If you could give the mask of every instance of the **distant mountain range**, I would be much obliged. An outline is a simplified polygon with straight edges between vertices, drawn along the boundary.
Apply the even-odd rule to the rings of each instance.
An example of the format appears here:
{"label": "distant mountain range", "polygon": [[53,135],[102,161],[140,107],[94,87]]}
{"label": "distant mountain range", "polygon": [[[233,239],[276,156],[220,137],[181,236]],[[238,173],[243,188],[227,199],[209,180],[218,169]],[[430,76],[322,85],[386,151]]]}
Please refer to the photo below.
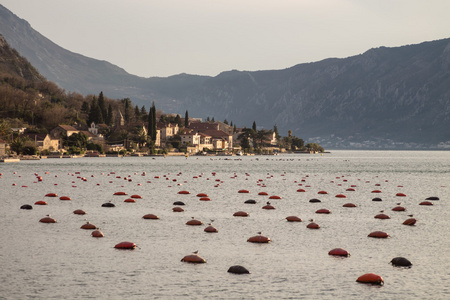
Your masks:
{"label": "distant mountain range", "polygon": [[96,60],[65,50],[32,29],[30,25],[0,5],[0,34],[45,77],[68,91],[97,95],[101,91],[110,98],[129,98],[136,104],[150,106],[153,100],[157,107],[168,113],[184,113],[187,108],[191,117],[215,117],[216,121],[226,119],[240,126],[250,127],[254,120],[259,127],[270,129],[276,124],[281,134],[286,136],[288,130],[309,142],[318,142],[326,148],[435,148],[440,142],[442,147],[450,144],[450,39],[446,39],[393,48],[382,47],[369,50],[363,54],[342,59],[332,58],[313,63],[301,64],[286,69],[250,72],[244,71],[226,71],[214,77],[182,74],[164,78],[144,78],[129,74],[124,70],[105,61]]}

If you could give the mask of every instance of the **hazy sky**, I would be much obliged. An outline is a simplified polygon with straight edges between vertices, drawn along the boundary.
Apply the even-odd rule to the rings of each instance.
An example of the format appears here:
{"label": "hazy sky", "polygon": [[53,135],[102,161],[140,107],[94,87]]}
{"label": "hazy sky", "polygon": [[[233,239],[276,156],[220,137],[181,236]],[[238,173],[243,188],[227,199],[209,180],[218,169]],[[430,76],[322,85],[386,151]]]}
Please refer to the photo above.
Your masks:
{"label": "hazy sky", "polygon": [[282,69],[301,63],[317,61],[330,57],[346,57],[360,54],[371,48],[382,46],[392,47],[450,37],[450,0],[205,0],[0,0],[3,5],[19,17],[28,21],[33,28],[57,44],[71,51],[115,64],[132,74],[146,77],[157,76],[167,76],[184,73],[214,76],[223,71]]}

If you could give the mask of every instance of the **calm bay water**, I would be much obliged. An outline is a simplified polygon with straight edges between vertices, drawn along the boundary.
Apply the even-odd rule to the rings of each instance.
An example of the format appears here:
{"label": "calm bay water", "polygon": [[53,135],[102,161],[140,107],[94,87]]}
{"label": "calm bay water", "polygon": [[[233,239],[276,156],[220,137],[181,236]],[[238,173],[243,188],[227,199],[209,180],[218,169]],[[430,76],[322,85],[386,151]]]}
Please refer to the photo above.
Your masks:
{"label": "calm bay water", "polygon": [[[174,298],[197,299],[407,299],[450,299],[450,232],[449,228],[450,152],[366,151],[334,151],[324,155],[293,155],[240,157],[157,157],[50,159],[0,165],[0,224],[2,228],[0,250],[0,299],[86,299],[169,299]],[[377,273],[385,279],[385,286],[369,286],[354,281],[364,273]],[[196,265],[180,262],[181,258],[197,250],[207,264]],[[87,220],[101,228],[105,238],[93,238],[90,231],[79,229]],[[388,263],[396,256],[407,257],[414,264],[410,269],[394,267]],[[273,240],[270,244],[251,244],[246,240],[260,231]],[[132,251],[114,250],[114,245],[123,241],[135,242],[140,248]],[[243,265],[252,272],[248,275],[235,275],[226,272],[231,265]],[[352,254],[347,258],[338,258],[327,255],[332,248],[344,248]],[[125,203],[126,196],[112,196],[117,191],[141,195],[136,203]],[[368,233],[377,230],[388,232],[391,237],[387,239],[368,239]],[[175,201],[185,201],[184,213],[171,212]],[[71,202],[45,197],[48,192],[71,197]],[[38,220],[48,214],[58,220],[57,224],[43,224]],[[431,196],[440,197],[432,206],[420,206],[420,202]],[[207,233],[203,231],[212,218],[219,233]],[[193,217],[203,221],[205,226],[188,226],[184,224]],[[401,225],[411,213],[418,221],[415,226]],[[318,230],[310,230],[305,227],[312,218],[322,227]],[[257,194],[262,191],[280,196],[282,200],[272,200]],[[295,214],[304,220],[300,223],[286,222],[285,217]],[[390,216],[389,220],[373,219],[382,210]],[[158,215],[160,220],[143,220],[142,216],[149,213]],[[207,193],[212,201],[199,201],[197,193]],[[242,210],[248,212],[250,217],[233,217],[233,213]],[[406,208],[405,212],[390,211],[399,203]],[[332,211],[329,215],[315,214],[321,207]],[[81,216],[72,214],[75,209],[84,209],[88,214]],[[103,208],[102,204],[111,200],[116,208]],[[344,208],[343,203],[354,202],[357,208]],[[33,204],[32,210],[19,209],[22,204]],[[262,210],[268,200],[275,210]],[[39,200],[48,201],[47,206],[33,205]],[[258,204],[243,204],[247,199],[256,199]],[[322,203],[309,203],[312,198],[319,198]],[[189,195],[177,194],[182,190],[191,191]],[[35,173],[43,177],[42,183],[37,181]],[[249,194],[237,193],[242,189],[250,190]],[[335,198],[336,194],[344,194],[348,198]],[[405,193],[407,197],[396,197],[398,192]],[[371,201],[375,197],[383,198],[381,202]],[[327,191],[329,195],[318,195],[321,190]],[[379,194],[370,193],[375,189],[383,191]],[[353,185],[356,191],[345,191]],[[307,192],[297,192],[301,187]]]}

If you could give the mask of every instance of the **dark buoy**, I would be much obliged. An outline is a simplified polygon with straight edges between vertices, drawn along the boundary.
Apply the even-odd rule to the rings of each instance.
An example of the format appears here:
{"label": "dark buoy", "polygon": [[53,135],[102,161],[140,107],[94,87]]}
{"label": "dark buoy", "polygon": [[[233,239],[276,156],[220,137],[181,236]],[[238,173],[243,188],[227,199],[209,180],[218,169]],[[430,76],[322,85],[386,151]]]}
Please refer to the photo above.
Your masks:
{"label": "dark buoy", "polygon": [[314,198],[312,199],[310,199],[309,202],[312,203],[320,203],[321,201],[321,200]]}
{"label": "dark buoy", "polygon": [[250,272],[244,267],[239,265],[235,265],[230,267],[227,272],[237,274],[250,274]]}
{"label": "dark buoy", "polygon": [[115,207],[115,205],[113,203],[109,202],[102,204],[102,207]]}
{"label": "dark buoy", "polygon": [[26,204],[24,206],[23,204],[20,208],[20,209],[24,209],[29,210],[34,208],[30,205]]}
{"label": "dark buoy", "polygon": [[396,257],[392,259],[390,263],[394,266],[407,267],[411,267],[412,265],[412,263],[407,259],[403,257]]}
{"label": "dark buoy", "polygon": [[185,205],[185,203],[181,201],[176,201],[172,204],[174,205],[178,205],[181,206]]}
{"label": "dark buoy", "polygon": [[248,200],[247,200],[243,203],[248,204],[256,204],[257,203],[256,200],[250,199]]}
{"label": "dark buoy", "polygon": [[371,200],[374,201],[378,202],[382,201],[382,199],[378,197],[376,197]]}
{"label": "dark buoy", "polygon": [[433,196],[429,197],[424,200],[439,200],[439,197]]}

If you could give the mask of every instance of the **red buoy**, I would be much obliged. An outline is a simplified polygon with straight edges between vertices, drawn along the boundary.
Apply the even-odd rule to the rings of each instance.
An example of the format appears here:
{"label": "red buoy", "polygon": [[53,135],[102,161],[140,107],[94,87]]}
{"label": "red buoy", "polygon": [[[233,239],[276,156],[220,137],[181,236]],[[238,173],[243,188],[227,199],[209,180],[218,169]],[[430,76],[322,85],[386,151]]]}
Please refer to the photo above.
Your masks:
{"label": "red buoy", "polygon": [[96,238],[104,237],[104,235],[100,230],[96,230],[91,233],[92,237],[98,237]]}
{"label": "red buoy", "polygon": [[279,199],[277,200],[282,199],[281,197],[276,195],[275,195],[273,195],[268,198],[270,199]]}
{"label": "red buoy", "polygon": [[355,189],[353,188],[347,188],[346,191],[355,191]]}
{"label": "red buoy", "polygon": [[41,200],[36,202],[35,201],[35,205],[47,205],[47,202]]}
{"label": "red buoy", "polygon": [[289,222],[302,222],[302,219],[296,216],[289,216],[285,218],[287,219],[286,220]]}
{"label": "red buoy", "polygon": [[396,196],[401,197],[406,197],[406,194],[402,193],[397,193]]}
{"label": "red buoy", "polygon": [[201,193],[197,194],[197,197],[207,197],[209,196],[205,193]]}
{"label": "red buoy", "polygon": [[318,229],[321,227],[316,223],[312,222],[308,224],[307,227],[309,229]]}
{"label": "red buoy", "polygon": [[346,198],[346,195],[342,194],[338,194],[334,197],[339,198]]}
{"label": "red buoy", "polygon": [[392,211],[406,211],[406,208],[401,206],[397,206],[393,208]]}
{"label": "red buoy", "polygon": [[375,232],[371,232],[368,236],[368,237],[379,238],[388,238],[389,236],[390,235],[385,232],[379,231],[373,231]]}
{"label": "red buoy", "polygon": [[193,263],[197,263],[195,264],[202,263],[206,263],[206,260],[199,256],[200,255],[194,254],[192,255],[188,255],[182,258],[181,262]]}
{"label": "red buoy", "polygon": [[86,214],[86,212],[85,211],[81,209],[78,209],[72,212],[75,214],[82,215]]}
{"label": "red buoy", "polygon": [[384,214],[378,214],[373,218],[382,219],[390,219],[390,217],[388,215]]}
{"label": "red buoy", "polygon": [[123,192],[116,192],[112,195],[120,195],[118,196],[123,195],[127,195],[127,193]]}
{"label": "red buoy", "polygon": [[210,225],[203,230],[206,232],[213,233],[217,233],[218,231],[215,227],[210,224],[208,224]]}
{"label": "red buoy", "polygon": [[319,191],[318,194],[328,194],[328,192],[324,191]]}
{"label": "red buoy", "polygon": [[250,237],[247,241],[247,242],[258,243],[268,243],[272,240],[268,237],[266,237],[261,235],[257,235],[257,236]]}
{"label": "red buoy", "polygon": [[175,207],[171,210],[174,212],[184,212],[184,209],[180,207]]}
{"label": "red buoy", "polygon": [[266,205],[261,208],[264,209],[272,210],[276,208],[275,207],[269,204]]}
{"label": "red buoy", "polygon": [[90,230],[93,229],[97,229],[97,227],[93,224],[92,224],[89,222],[87,222],[87,223],[81,226],[80,228],[82,229],[86,229]]}
{"label": "red buoy", "polygon": [[143,216],[143,219],[158,219],[160,218],[156,215],[152,214],[147,214]]}
{"label": "red buoy", "polygon": [[250,215],[246,212],[244,211],[239,211],[237,213],[236,211],[233,215],[233,216],[246,217]]}
{"label": "red buoy", "polygon": [[138,246],[134,243],[130,242],[123,242],[116,244],[114,248],[119,249],[134,249]]}
{"label": "red buoy", "polygon": [[315,212],[318,214],[330,214],[331,212],[330,210],[326,209],[320,209]]}
{"label": "red buoy", "polygon": [[58,199],[63,200],[71,200],[71,198],[67,196],[62,196]]}
{"label": "red buoy", "polygon": [[186,221],[186,225],[191,225],[196,226],[203,225],[203,222],[200,221],[193,218],[187,222]]}
{"label": "red buoy", "polygon": [[142,199],[142,196],[138,195],[132,195],[131,198],[136,199]]}
{"label": "red buoy", "polygon": [[347,203],[342,206],[344,207],[349,207],[354,208],[352,207],[357,207],[355,204],[351,203]]}
{"label": "red buoy", "polygon": [[49,193],[44,196],[46,197],[55,197],[59,196],[55,193]]}
{"label": "red buoy", "polygon": [[198,200],[203,201],[209,201],[212,200],[208,197],[202,197]]}
{"label": "red buoy", "polygon": [[188,191],[182,190],[184,191],[179,191],[178,194],[190,194],[190,192]]}
{"label": "red buoy", "polygon": [[430,206],[435,205],[431,202],[429,201],[422,201],[424,202],[420,202],[419,205],[425,205]]}
{"label": "red buoy", "polygon": [[259,192],[258,195],[264,196],[268,196],[268,193],[266,192]]}
{"label": "red buoy", "polygon": [[381,191],[379,190],[373,190],[372,193],[381,193]]}
{"label": "red buoy", "polygon": [[418,220],[414,218],[410,218],[406,220],[403,222],[403,225],[407,225],[411,226],[415,225],[415,224],[417,221]]}
{"label": "red buoy", "polygon": [[343,256],[347,257],[350,256],[350,253],[347,251],[341,248],[336,248],[331,250],[330,250],[328,254],[330,255],[337,256]]}
{"label": "red buoy", "polygon": [[40,222],[45,223],[56,223],[56,220],[55,219],[50,217],[51,216],[47,216],[45,217],[41,219],[40,218]]}
{"label": "red buoy", "polygon": [[306,192],[306,190],[302,189],[298,189],[297,192]]}
{"label": "red buoy", "polygon": [[247,190],[239,190],[238,193],[249,193],[249,191]]}
{"label": "red buoy", "polygon": [[358,277],[359,278],[355,281],[362,283],[379,285],[383,285],[384,283],[384,282],[382,277],[376,274],[372,273],[368,273]]}

